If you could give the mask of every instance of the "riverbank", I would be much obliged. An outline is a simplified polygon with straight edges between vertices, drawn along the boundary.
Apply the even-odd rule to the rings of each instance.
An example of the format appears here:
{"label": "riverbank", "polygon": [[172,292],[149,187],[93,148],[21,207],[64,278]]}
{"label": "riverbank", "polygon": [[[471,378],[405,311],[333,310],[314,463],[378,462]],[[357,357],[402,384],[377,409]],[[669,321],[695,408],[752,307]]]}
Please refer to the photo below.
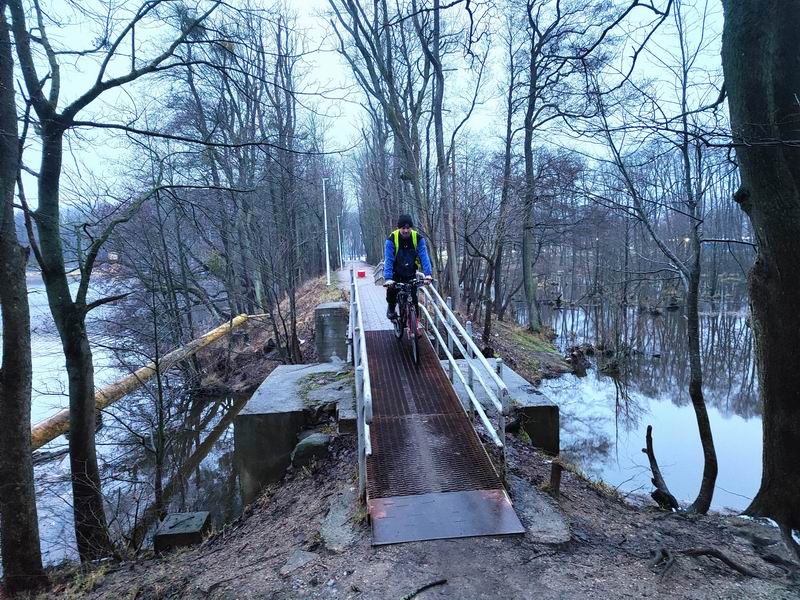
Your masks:
{"label": "riverbank", "polygon": [[[456,539],[372,547],[369,527],[354,497],[355,439],[351,436],[338,436],[331,456],[307,470],[288,472],[284,480],[269,487],[241,518],[210,536],[200,547],[160,557],[151,556],[132,562],[53,573],[52,598],[230,598],[234,597],[303,598],[404,598],[429,583],[445,581],[419,597],[472,598],[603,598],[707,598],[790,599],[800,594],[798,572],[792,568],[775,528],[741,517],[715,515],[690,517],[664,512],[653,506],[633,507],[602,486],[593,485],[574,473],[564,472],[557,504],[569,524],[571,537],[567,543],[549,544],[530,532],[524,536]],[[509,436],[510,477],[540,489],[548,486],[550,460],[521,440]],[[526,528],[535,529],[535,513],[519,511]]]}

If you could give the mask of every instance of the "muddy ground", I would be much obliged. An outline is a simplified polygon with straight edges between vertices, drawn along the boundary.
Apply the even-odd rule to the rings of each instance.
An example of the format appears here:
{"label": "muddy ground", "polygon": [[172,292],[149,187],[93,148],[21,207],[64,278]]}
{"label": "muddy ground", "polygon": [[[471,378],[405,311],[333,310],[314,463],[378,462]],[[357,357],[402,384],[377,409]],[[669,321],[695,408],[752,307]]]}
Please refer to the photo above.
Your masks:
{"label": "muddy ground", "polygon": [[[200,547],[170,555],[59,575],[49,597],[128,598],[259,598],[282,599],[317,598],[640,598],[708,598],[779,599],[800,598],[800,574],[789,562],[776,530],[765,524],[735,516],[710,515],[691,518],[661,511],[653,504],[634,507],[603,488],[565,470],[557,503],[570,529],[566,542],[543,543],[531,512],[519,514],[525,526],[535,531],[522,536],[492,537],[419,542],[372,548],[369,525],[354,496],[356,464],[353,436],[339,436],[333,444],[332,455],[309,469],[288,472],[284,481],[274,485],[235,522],[208,538]],[[550,459],[514,437],[509,444],[510,475],[529,482],[532,490],[545,487],[550,475]],[[715,556],[688,556],[686,551],[718,551],[750,574],[741,574]],[[411,596],[431,582],[438,584]],[[653,556],[660,552],[658,565]]]}

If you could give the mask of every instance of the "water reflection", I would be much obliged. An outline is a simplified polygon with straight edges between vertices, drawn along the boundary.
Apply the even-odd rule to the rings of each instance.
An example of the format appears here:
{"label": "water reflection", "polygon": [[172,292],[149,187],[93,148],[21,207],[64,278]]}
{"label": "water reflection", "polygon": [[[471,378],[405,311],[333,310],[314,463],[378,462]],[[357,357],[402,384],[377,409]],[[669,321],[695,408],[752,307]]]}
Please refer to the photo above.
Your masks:
{"label": "water reflection", "polygon": [[[689,367],[685,317],[677,310],[655,315],[629,307],[600,305],[559,310],[544,309],[543,316],[557,334],[556,343],[562,351],[579,344],[592,344],[598,351],[596,355],[597,367],[614,376],[624,398],[627,385],[635,385],[639,391],[649,396],[664,395],[680,406],[690,403],[688,395]],[[744,310],[707,310],[701,313],[701,358],[703,366],[706,402],[727,416],[733,414],[746,418],[760,416],[755,368],[752,351],[752,334]]]}
{"label": "water reflection", "polygon": [[[544,307],[543,318],[557,333],[556,343],[563,352],[576,346],[595,349],[589,359],[592,365],[585,378],[570,376],[542,382],[542,390],[561,406],[562,452],[593,478],[601,479],[625,491],[650,491],[647,459],[641,452],[648,423],[654,426],[655,449],[673,493],[683,501],[692,501],[698,489],[702,471],[702,452],[688,392],[689,371],[686,338],[686,320],[681,311],[654,314],[634,308],[602,305],[558,310]],[[752,350],[752,335],[744,309],[708,304],[701,314],[704,390],[721,468],[713,506],[743,509],[757,489],[761,470],[761,438],[760,409]]]}
{"label": "water reflection", "polygon": [[[133,549],[146,545],[162,515],[167,512],[209,511],[214,525],[218,527],[238,516],[242,508],[233,456],[233,421],[250,396],[223,397],[191,396],[175,391],[175,401],[171,407],[162,482],[163,511],[155,503],[155,462],[147,424],[152,418],[152,399],[145,391],[131,396],[108,409],[105,427],[98,434],[98,452],[110,526],[117,541]],[[48,564],[77,558],[73,531],[68,456],[36,466],[36,479],[43,553]]]}

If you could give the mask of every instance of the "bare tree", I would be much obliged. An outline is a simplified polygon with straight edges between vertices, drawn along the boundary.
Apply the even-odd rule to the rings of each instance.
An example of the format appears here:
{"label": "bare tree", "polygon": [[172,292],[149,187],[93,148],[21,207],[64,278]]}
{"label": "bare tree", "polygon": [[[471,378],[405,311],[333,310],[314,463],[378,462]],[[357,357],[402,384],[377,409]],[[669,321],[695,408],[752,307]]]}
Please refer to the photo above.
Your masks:
{"label": "bare tree", "polygon": [[446,263],[448,284],[446,288],[452,297],[453,305],[457,309],[461,303],[458,270],[458,259],[456,247],[453,198],[447,154],[445,150],[443,115],[445,88],[445,73],[443,63],[443,42],[440,0],[433,0],[432,13],[432,21],[429,34],[425,29],[419,14],[416,0],[412,1],[413,19],[422,50],[433,68],[434,80],[432,99],[432,118],[434,123],[437,166],[445,243],[448,258]]}
{"label": "bare tree", "polygon": [[[702,261],[704,209],[703,202],[709,170],[706,165],[706,158],[698,134],[701,130],[704,110],[690,105],[689,96],[697,61],[707,42],[702,35],[693,43],[687,39],[686,8],[677,0],[673,14],[679,52],[676,68],[678,96],[677,103],[678,117],[667,116],[668,108],[657,105],[654,95],[645,92],[634,101],[652,104],[652,114],[659,114],[649,132],[657,131],[670,141],[667,153],[657,146],[649,163],[654,166],[657,159],[661,161],[647,192],[642,192],[642,174],[635,174],[630,165],[630,157],[625,156],[611,124],[610,110],[603,93],[595,86],[599,118],[606,141],[623,187],[631,201],[631,208],[667,261],[669,267],[678,273],[686,293],[687,338],[690,368],[689,393],[696,416],[704,458],[703,476],[698,494],[689,509],[703,514],[710,508],[718,470],[716,453],[703,390],[703,373],[700,344],[701,340],[699,308]],[[683,241],[677,245],[658,233],[653,215],[663,209],[674,210],[687,225],[687,238],[672,236]],[[623,125],[620,137],[633,132]],[[678,163],[669,162],[672,155]],[[617,108],[624,110],[623,105],[618,103]],[[676,195],[677,201],[669,202]]]}
{"label": "bare tree", "polygon": [[[418,36],[407,19],[394,22],[386,0],[375,2],[369,11],[359,3],[352,0],[328,0],[335,14],[333,25],[339,40],[339,50],[348,62],[360,87],[378,103],[392,131],[398,154],[399,181],[409,191],[406,195],[410,200],[429,243],[432,257],[436,258],[436,220],[424,189],[421,175],[420,122],[427,103],[428,87],[432,76],[430,57],[412,44]],[[434,268],[441,268],[434,259]],[[401,206],[408,206],[404,201]]]}
{"label": "bare tree", "polygon": [[2,333],[3,347],[0,371],[0,413],[2,417],[2,432],[0,436],[0,545],[6,590],[11,594],[34,590],[45,582],[41,558],[30,439],[31,388],[32,372],[29,307],[25,272],[28,260],[28,250],[19,244],[15,228],[14,209],[15,184],[19,167],[19,148],[17,114],[14,93],[14,67],[11,42],[6,19],[6,1],[0,0],[0,278],[3,283],[0,287],[0,312],[3,328]]}
{"label": "bare tree", "polygon": [[734,197],[752,223],[758,245],[758,255],[749,280],[756,357],[763,410],[763,470],[760,489],[746,513],[770,517],[780,524],[786,542],[800,560],[800,550],[791,532],[800,530],[800,406],[797,400],[800,376],[790,349],[794,347],[800,327],[800,263],[797,259],[800,254],[800,153],[798,139],[799,119],[796,90],[800,87],[800,72],[796,60],[796,33],[800,24],[800,3],[793,1],[738,2],[723,0],[724,24],[722,57],[734,145],[741,175],[741,185]]}
{"label": "bare tree", "polygon": [[[63,145],[65,134],[74,127],[99,125],[78,120],[78,115],[105,93],[163,69],[175,66],[174,55],[176,49],[189,38],[198,34],[204,21],[220,4],[212,1],[196,18],[183,14],[179,15],[179,33],[160,55],[144,60],[132,55],[130,70],[116,77],[109,76],[109,66],[119,55],[124,43],[130,42],[137,26],[156,15],[162,2],[143,3],[121,30],[105,32],[109,41],[93,84],[67,106],[60,108],[61,78],[59,55],[47,36],[46,17],[38,1],[33,3],[32,12],[27,12],[22,0],[9,0],[14,39],[27,94],[38,120],[42,149],[38,180],[38,208],[31,214],[39,233],[39,245],[34,251],[41,268],[52,313],[61,338],[69,377],[70,419],[70,460],[77,545],[82,561],[113,554],[113,546],[108,534],[95,446],[94,367],[86,326],[86,313],[106,300],[86,302],[92,270],[100,250],[117,223],[113,221],[93,240],[80,266],[81,280],[74,298],[69,288],[60,227],[60,189],[63,161]],[[46,76],[42,76],[36,62],[37,53],[32,44],[40,45],[47,58]],[[48,91],[42,82],[50,82]]]}

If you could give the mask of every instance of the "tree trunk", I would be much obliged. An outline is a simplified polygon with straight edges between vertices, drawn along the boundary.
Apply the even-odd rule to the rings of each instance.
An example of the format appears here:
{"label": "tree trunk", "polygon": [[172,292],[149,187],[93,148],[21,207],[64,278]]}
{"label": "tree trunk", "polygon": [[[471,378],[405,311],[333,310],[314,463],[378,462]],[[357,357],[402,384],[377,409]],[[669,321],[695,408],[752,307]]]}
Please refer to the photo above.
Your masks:
{"label": "tree trunk", "polygon": [[442,215],[447,253],[447,270],[450,284],[449,289],[453,302],[453,309],[457,311],[461,303],[455,234],[453,206],[453,198],[451,193],[450,178],[447,162],[444,143],[443,118],[444,73],[441,61],[440,34],[440,13],[439,0],[434,0],[433,7],[433,38],[432,63],[434,68],[435,80],[433,99],[433,115],[435,130],[435,141],[437,160],[437,165],[440,187]]}
{"label": "tree trunk", "polygon": [[714,443],[702,387],[703,382],[700,347],[699,302],[700,267],[699,241],[697,239],[698,250],[688,282],[687,297],[687,330],[690,370],[689,393],[695,413],[704,456],[704,466],[700,489],[697,497],[689,509],[700,514],[707,513],[711,504],[718,470],[718,466]]}
{"label": "tree trunk", "polygon": [[19,160],[13,74],[14,70],[9,32],[5,18],[5,0],[0,0],[0,131],[7,132],[0,137],[0,249],[0,314],[2,318],[3,357],[0,372],[0,413],[2,420],[0,427],[0,547],[6,591],[12,594],[33,590],[46,582],[42,566],[29,431],[30,425],[32,369],[29,311],[25,273],[28,254],[19,244],[15,228],[13,205],[15,185]]}
{"label": "tree trunk", "polygon": [[114,551],[108,532],[96,452],[95,438],[96,420],[93,360],[85,325],[85,317],[73,308],[62,312],[58,320],[62,323],[60,330],[66,363],[70,401],[70,425],[69,442],[75,528],[78,551],[82,561],[92,560],[112,555]]}
{"label": "tree trunk", "polygon": [[533,158],[533,123],[536,106],[536,58],[533,38],[532,40],[529,69],[528,97],[525,118],[524,147],[525,169],[525,189],[522,246],[523,283],[528,313],[528,330],[536,332],[541,330],[541,322],[538,309],[537,298],[537,280],[533,269],[534,265],[534,231],[535,183]]}
{"label": "tree trunk", "polygon": [[84,307],[77,306],[72,299],[68,283],[62,249],[59,213],[59,191],[64,127],[58,122],[47,121],[42,124],[43,153],[39,177],[39,207],[36,213],[42,259],[42,273],[51,312],[61,339],[69,381],[70,419],[70,435],[69,442],[73,497],[73,506],[77,546],[82,561],[92,560],[113,554],[113,547],[108,534],[95,447],[95,397],[92,355],[85,325]]}
{"label": "tree trunk", "polygon": [[723,1],[724,17],[722,59],[734,138],[741,177],[741,187],[734,196],[751,220],[758,244],[758,255],[749,280],[755,348],[763,410],[763,471],[760,489],[746,512],[751,515],[766,516],[791,529],[800,530],[800,374],[794,353],[800,328],[800,218],[800,149],[796,144],[800,122],[796,94],[800,86],[800,55],[797,51],[797,32],[800,28],[800,0],[767,0],[756,2]]}

